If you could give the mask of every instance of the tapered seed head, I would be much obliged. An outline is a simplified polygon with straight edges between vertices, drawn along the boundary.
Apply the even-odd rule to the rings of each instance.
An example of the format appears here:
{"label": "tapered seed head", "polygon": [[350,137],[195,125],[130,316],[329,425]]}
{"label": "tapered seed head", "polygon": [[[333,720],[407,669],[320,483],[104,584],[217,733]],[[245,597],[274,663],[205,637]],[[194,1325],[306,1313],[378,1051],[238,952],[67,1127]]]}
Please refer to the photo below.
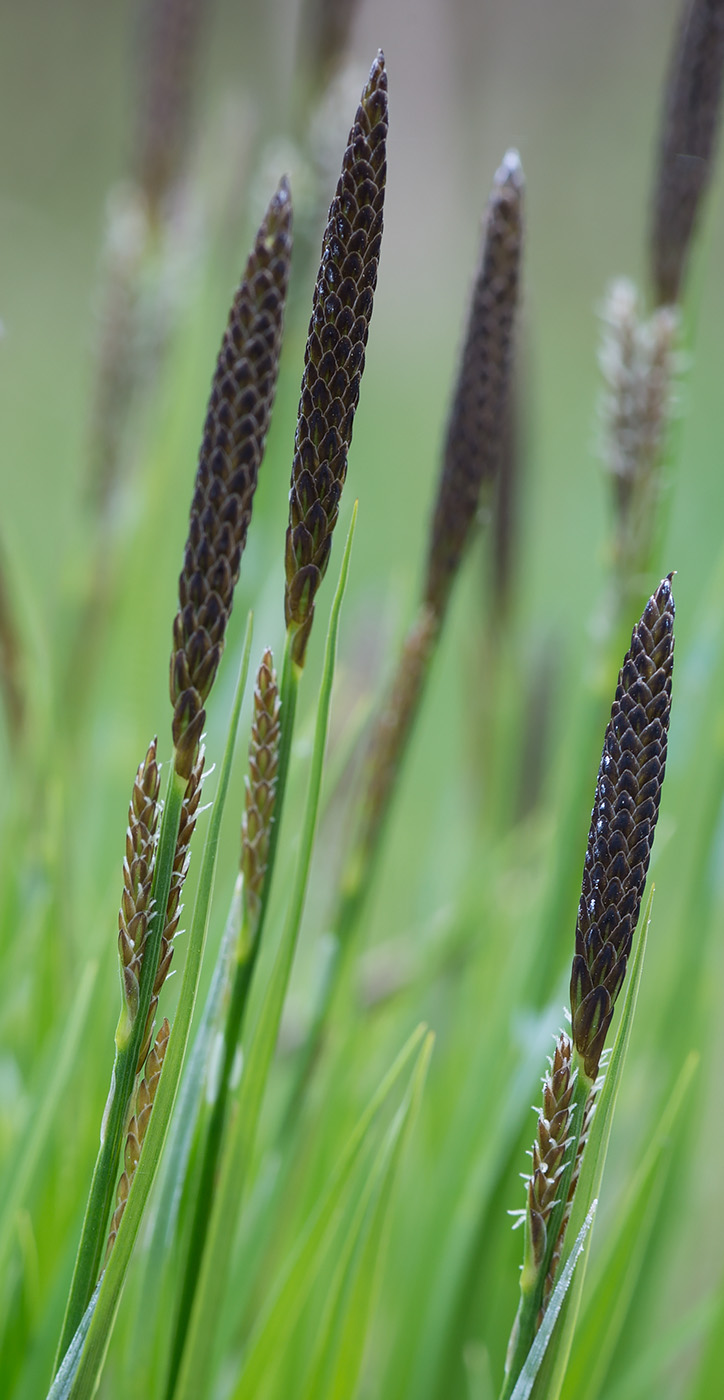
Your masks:
{"label": "tapered seed head", "polygon": [[141,58],[141,91],[138,104],[137,166],[139,183],[144,192],[152,217],[158,214],[166,197],[181,173],[188,142],[194,66],[204,11],[202,0],[149,0],[144,18]]}
{"label": "tapered seed head", "polygon": [[584,866],[570,988],[573,1043],[583,1061],[585,1075],[594,1082],[617,997],[622,986],[640,908],[652,848],[665,769],[670,708],[674,644],[674,604],[670,576],[663,580],[633,631],[631,645],[622,666],[604,742]]}
{"label": "tapered seed head", "polygon": [[268,860],[269,844],[276,800],[280,736],[280,704],[277,678],[271,650],[266,648],[258,671],[254,695],[254,709],[249,750],[249,774],[246,780],[245,807],[242,819],[241,868],[244,879],[244,900],[251,931],[255,930],[260,909],[261,897]]}
{"label": "tapered seed head", "polygon": [[176,769],[185,778],[191,772],[205,718],[204,704],[217,672],[252,510],[253,498],[275,394],[291,251],[291,201],[286,179],[282,181],[269,206],[233,304],[214,375],[200,453],[183,566],[179,581],[179,609],[174,622],[170,677]]}
{"label": "tapered seed head", "polygon": [[565,1170],[571,1118],[571,1104],[576,1072],[572,1065],[572,1045],[569,1037],[562,1031],[557,1038],[555,1052],[543,1081],[542,1107],[538,1119],[537,1135],[532,1150],[532,1169],[526,1184],[526,1209],[521,1218],[525,1228],[525,1255],[520,1287],[524,1293],[533,1290],[545,1259],[550,1218],[559,1198],[560,1180]]}
{"label": "tapered seed head", "polygon": [[454,576],[459,566],[480,504],[481,490],[494,483],[502,454],[513,357],[513,342],[522,252],[523,174],[518,152],[509,150],[497,172],[487,208],[480,262],[471,296],[465,339],[447,429],[443,465],[431,529],[425,589],[426,602],[439,614],[444,611]]}
{"label": "tapered seed head", "polygon": [[658,305],[679,301],[700,205],[711,181],[720,112],[724,66],[724,5],[721,0],[685,0],[671,60],[666,90],[653,201],[650,239],[652,280]]}
{"label": "tapered seed head", "polygon": [[382,233],[386,173],[387,77],[381,51],[372,66],[350,134],[324,237],[306,348],[291,478],[289,523],[286,540],[285,619],[292,638],[292,659],[302,667],[314,612],[315,596],[327,567],[345,477],[373,303]]}

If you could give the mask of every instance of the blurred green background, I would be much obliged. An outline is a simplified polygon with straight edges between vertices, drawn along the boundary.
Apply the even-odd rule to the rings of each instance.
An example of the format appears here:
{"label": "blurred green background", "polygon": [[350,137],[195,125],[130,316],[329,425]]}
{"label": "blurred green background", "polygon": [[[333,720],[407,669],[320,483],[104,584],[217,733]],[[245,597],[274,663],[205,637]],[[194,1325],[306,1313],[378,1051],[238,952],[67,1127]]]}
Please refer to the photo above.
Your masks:
{"label": "blurred green background", "polygon": [[[391,109],[386,224],[375,310],[342,519],[359,496],[360,513],[341,641],[331,752],[379,688],[414,605],[452,378],[485,200],[505,148],[519,147],[527,180],[524,321],[527,452],[522,492],[513,647],[521,692],[532,691],[546,657],[552,677],[551,739],[544,756],[544,777],[555,793],[582,679],[595,646],[609,535],[608,489],[597,454],[599,308],[609,279],[624,273],[642,282],[655,135],[677,7],[667,0],[548,0],[479,4],[469,0],[361,0],[352,38],[353,73],[332,150],[341,150],[361,83],[378,45],[387,55]],[[255,5],[206,0],[193,111],[194,226],[179,263],[177,322],[151,400],[137,406],[124,452],[129,477],[118,498],[114,534],[118,592],[69,780],[50,785],[43,826],[29,831],[30,857],[18,892],[4,896],[6,924],[33,949],[55,930],[53,963],[20,982],[2,1023],[3,1148],[12,1151],[16,1120],[87,954],[101,958],[92,1044],[107,1045],[73,1091],[76,1147],[58,1144],[59,1177],[44,1190],[35,1221],[61,1213],[71,1239],[86,1177],[107,1077],[117,994],[113,936],[129,781],[152,732],[166,736],[169,630],[206,396],[225,316],[262,205],[287,167],[311,245],[307,158],[295,143],[294,77],[301,12],[283,0]],[[139,7],[30,1],[3,6],[0,78],[4,139],[0,145],[0,401],[3,541],[30,656],[28,671],[42,754],[60,746],[73,723],[58,684],[89,552],[85,488],[106,199],[132,168],[138,99]],[[438,1033],[421,1162],[439,1160],[461,1084],[475,1113],[474,1078],[499,1071],[477,1062],[476,1019],[483,1020],[498,953],[538,912],[557,834],[555,802],[541,823],[512,833],[502,859],[480,774],[486,722],[484,633],[490,601],[483,547],[476,545],[467,563],[413,746],[368,924],[363,987],[401,976],[431,949],[430,976],[419,991],[370,1017],[354,1051],[356,1104],[421,1015]],[[681,385],[667,534],[655,575],[641,581],[641,605],[666,571],[676,569],[678,651],[670,768],[654,862],[658,899],[628,1080],[611,1149],[605,1196],[616,1202],[640,1150],[644,1105],[664,1092],[672,1068],[647,1051],[646,1029],[656,1027],[685,955],[713,991],[722,979],[720,810],[705,858],[708,942],[699,965],[699,925],[682,910],[707,775],[695,768],[721,599],[711,591],[721,547],[724,498],[721,362],[724,351],[724,289],[716,255],[724,237],[721,173],[717,175],[694,256],[687,307],[686,370]],[[282,547],[297,395],[314,269],[302,248],[297,264],[279,394],[225,661],[209,714],[209,753],[219,756],[246,609],[256,609],[255,648],[283,645]],[[644,1293],[649,1315],[632,1323],[632,1356],[716,1284],[723,1242],[719,1206],[722,1031],[712,1004],[700,1092],[710,1105],[688,1160],[702,1169],[687,1187],[685,1228],[669,1240],[665,1283]],[[475,1288],[460,1327],[491,1345],[497,1375],[515,1302],[518,1240],[505,1240],[503,1273],[472,1249]],[[323,827],[284,1036],[291,1044],[307,1012],[338,842],[335,807]],[[395,1353],[394,1299],[415,1255],[406,1253],[432,1177],[410,1166],[407,1208],[386,1277],[379,1355]],[[558,1014],[523,1008],[510,1018],[510,1042],[523,1049],[511,1093],[517,1110],[535,1091],[536,1067]],[[297,753],[308,746],[323,628],[315,633]],[[39,1255],[37,1298],[41,1311],[69,1262],[60,1247],[52,1259]],[[236,819],[227,824],[217,907],[223,911],[234,878]],[[450,932],[478,949],[470,979],[439,950]],[[689,1001],[672,1038],[683,1050],[701,1042]],[[520,1205],[515,1166],[494,1210]],[[13,825],[13,755],[8,744],[5,825]],[[390,1370],[386,1395],[406,1394],[404,1360]],[[241,763],[229,807],[241,811]],[[680,1371],[687,1376],[699,1341],[695,1334]],[[682,1394],[677,1371],[659,1394]],[[709,616],[714,643],[700,632]]]}

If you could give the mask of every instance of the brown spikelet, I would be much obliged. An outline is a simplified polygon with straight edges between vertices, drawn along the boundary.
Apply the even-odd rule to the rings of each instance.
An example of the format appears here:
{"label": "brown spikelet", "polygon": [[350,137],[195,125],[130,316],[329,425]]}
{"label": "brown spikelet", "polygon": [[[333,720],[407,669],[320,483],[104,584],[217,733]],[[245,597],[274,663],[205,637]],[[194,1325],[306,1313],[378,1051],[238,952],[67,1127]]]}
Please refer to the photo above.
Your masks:
{"label": "brown spikelet", "polygon": [[541,1310],[538,1317],[538,1327],[542,1320],[555,1283],[571,1212],[574,1197],[579,1179],[583,1153],[587,1142],[596,1102],[598,1084],[591,1091],[586,1101],[581,1132],[576,1150],[576,1155],[568,1190],[566,1204],[561,1224],[552,1254],[548,1271],[544,1284]]}
{"label": "brown spikelet", "polygon": [[159,795],[160,775],[157,760],[157,741],[155,737],[137,771],[130,803],[123,874],[123,890],[119,918],[118,945],[124,998],[130,1026],[134,1021],[138,1010],[141,968],[151,910],[151,892],[159,811]]}
{"label": "brown spikelet", "polygon": [[139,183],[144,192],[152,218],[157,218],[166,198],[181,174],[188,141],[193,71],[204,8],[202,0],[148,0],[144,26],[142,56],[142,90],[138,107],[137,168]]}
{"label": "brown spikelet", "polygon": [[170,675],[176,771],[183,777],[190,776],[205,718],[204,705],[218,668],[252,510],[253,499],[275,394],[291,251],[291,199],[284,179],[271,201],[231,310],[214,376],[200,453],[183,568],[179,581],[179,609],[174,622]]}
{"label": "brown spikelet", "polygon": [[523,176],[518,153],[510,150],[496,174],[487,210],[480,264],[472,292],[466,332],[455,391],[448,422],[442,474],[431,528],[425,590],[426,601],[439,615],[444,611],[453,579],[458,568],[478,510],[482,488],[495,482],[502,449],[513,357],[513,340],[521,260]]}
{"label": "brown spikelet", "polygon": [[160,946],[159,958],[146,1025],[146,1034],[139,1054],[138,1069],[142,1067],[151,1043],[155,1015],[161,990],[170,970],[174,948],[173,941],[178,930],[181,909],[180,900],[190,861],[190,845],[196,825],[202,788],[205,754],[201,748],[187,783],[182,805],[179,829],[176,844],[164,925]]}
{"label": "brown spikelet", "polygon": [[315,596],[327,567],[343,488],[373,304],[382,231],[386,172],[387,78],[381,51],[374,62],[350,134],[336,193],[329,210],[306,348],[291,478],[289,523],[286,540],[285,620],[292,637],[292,657],[302,667],[313,619]]}
{"label": "brown spikelet", "polygon": [[532,1169],[526,1185],[527,1203],[517,1222],[525,1224],[526,1242],[521,1288],[528,1292],[532,1287],[546,1257],[550,1219],[559,1198],[559,1190],[570,1146],[571,1108],[576,1072],[572,1064],[572,1042],[566,1033],[562,1032],[557,1037],[555,1051],[543,1080],[542,1108],[538,1120],[537,1134],[532,1148]]}
{"label": "brown spikelet", "polygon": [[253,929],[257,924],[261,895],[267,864],[271,829],[274,816],[279,758],[280,728],[280,705],[277,679],[271,650],[266,648],[258,671],[254,695],[254,707],[249,754],[249,775],[246,780],[245,809],[242,818],[241,868],[244,879],[244,898],[247,915]]}
{"label": "brown spikelet", "polygon": [[700,206],[711,181],[720,113],[724,62],[724,6],[720,0],[683,0],[683,9],[671,59],[666,89],[652,212],[651,233],[651,269],[656,303],[664,305],[679,301]]}
{"label": "brown spikelet", "polygon": [[674,644],[674,605],[670,576],[662,581],[634,628],[629,649],[620,672],[611,715],[606,731],[585,858],[570,988],[573,1041],[589,1081],[594,1082],[617,996],[623,983],[642,898],[655,831],[666,760]]}
{"label": "brown spikelet", "polygon": [[119,1229],[147,1130],[154,1102],[170,1034],[169,1020],[164,1019],[146,1062],[143,1078],[138,1085],[133,1114],[129,1122],[124,1153],[124,1169],[118,1184],[115,1210],[112,1219],[106,1251],[106,1263],[109,1257]]}
{"label": "brown spikelet", "polygon": [[676,347],[678,316],[674,307],[660,307],[647,321],[641,318],[636,288],[623,278],[610,287],[603,313],[605,332],[599,361],[605,381],[605,395],[602,406],[603,456],[612,482],[616,512],[616,563],[627,577],[646,567],[652,544],[664,446],[672,410],[674,378],[677,366]]}

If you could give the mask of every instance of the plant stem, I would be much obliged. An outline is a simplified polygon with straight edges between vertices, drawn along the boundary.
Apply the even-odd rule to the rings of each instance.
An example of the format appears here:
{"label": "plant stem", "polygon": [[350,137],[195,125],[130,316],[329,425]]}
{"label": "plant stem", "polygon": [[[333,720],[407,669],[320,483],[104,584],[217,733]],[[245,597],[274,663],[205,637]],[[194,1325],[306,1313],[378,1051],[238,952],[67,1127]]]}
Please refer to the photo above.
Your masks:
{"label": "plant stem", "polygon": [[139,1065],[158,962],[186,782],[172,767],[169,776],[155,865],[152,895],[154,913],[150,922],[141,970],[138,1009],[131,1030],[124,1035],[127,1017],[124,1007],[119,1023],[115,1058],[101,1144],[94,1170],[55,1365],[56,1371],[80,1323],[98,1278],[126,1128],[129,1106]]}

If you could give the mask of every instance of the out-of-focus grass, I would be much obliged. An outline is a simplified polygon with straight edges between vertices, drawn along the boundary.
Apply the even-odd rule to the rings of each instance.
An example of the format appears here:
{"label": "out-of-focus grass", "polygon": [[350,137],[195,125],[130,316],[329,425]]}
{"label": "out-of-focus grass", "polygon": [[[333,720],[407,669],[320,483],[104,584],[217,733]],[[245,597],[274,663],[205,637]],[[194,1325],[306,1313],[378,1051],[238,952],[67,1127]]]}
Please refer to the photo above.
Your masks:
{"label": "out-of-focus grass", "polygon": [[[356,494],[361,504],[339,653],[333,736],[343,736],[350,697],[376,698],[413,600],[479,215],[491,174],[505,146],[519,144],[528,178],[526,324],[530,347],[529,451],[512,653],[520,693],[531,688],[536,648],[554,657],[554,723],[544,766],[551,796],[523,825],[500,831],[480,754],[482,644],[487,604],[481,547],[467,562],[416,732],[364,932],[364,950],[307,1105],[294,1175],[275,1197],[273,1138],[289,1075],[289,1047],[308,1014],[339,847],[340,796],[329,794],[314,860],[312,889],[222,1329],[228,1353],[217,1393],[228,1393],[240,1370],[241,1349],[363,1109],[406,1038],[423,1018],[437,1036],[419,1118],[402,1159],[360,1393],[420,1400],[483,1395],[488,1364],[496,1389],[516,1300],[519,1248],[505,1211],[518,1205],[538,1078],[565,996],[565,962],[545,974],[557,991],[543,1011],[519,1000],[547,953],[535,941],[560,815],[558,780],[575,720],[605,568],[609,505],[595,454],[596,309],[610,275],[640,270],[653,133],[673,11],[655,6],[508,5],[492,8],[405,3],[362,10],[354,47],[361,60],[382,42],[391,76],[390,196],[378,294],[342,526]],[[21,1400],[44,1394],[97,1141],[118,1007],[114,936],[128,790],[141,752],[165,719],[170,620],[210,367],[252,216],[241,202],[233,237],[210,224],[155,397],[136,417],[137,451],[117,536],[118,590],[78,744],[71,755],[58,683],[89,540],[81,496],[92,364],[92,313],[105,192],[125,168],[131,101],[126,15],[79,1],[59,11],[39,4],[6,17],[0,73],[4,106],[15,135],[0,164],[1,318],[2,526],[29,656],[33,727],[23,751],[4,741],[0,862],[0,1171],[12,1183],[62,1046],[84,969],[97,960],[98,977],[46,1145],[13,1210],[10,1264],[0,1283],[3,1386]],[[703,1060],[683,1106],[623,1326],[599,1394],[715,1397],[716,1379],[695,1383],[699,1356],[710,1348],[708,1377],[716,1377],[722,1227],[718,1208],[722,1105],[720,991],[724,974],[721,879],[722,693],[720,387],[724,298],[716,260],[722,221],[719,181],[700,238],[689,303],[691,361],[685,377],[668,539],[641,602],[667,568],[676,567],[678,652],[669,769],[653,866],[657,894],[636,1022],[612,1139],[587,1286],[593,1310],[607,1294],[596,1267],[608,1257],[632,1178],[690,1048]],[[281,647],[282,539],[310,274],[300,266],[275,413],[223,671],[209,713],[209,754],[220,755],[246,609],[255,607],[257,641]],[[293,24],[287,8],[271,19],[222,5],[215,11],[198,101],[198,132],[217,130],[229,87],[245,92],[261,149],[292,61],[289,37],[276,64],[275,32]],[[264,1395],[301,1394],[334,1265],[316,1279]],[[108,1397],[132,1394],[143,1247],[134,1262],[101,1390]],[[211,966],[234,877],[242,764],[232,779],[209,948]],[[300,808],[324,636],[314,635],[301,709],[289,814]],[[259,969],[264,983],[283,913],[279,893]],[[598,1325],[584,1298],[582,1347]],[[200,169],[201,189],[225,172]],[[577,890],[567,892],[572,940]],[[278,884],[294,869],[290,850]]]}

